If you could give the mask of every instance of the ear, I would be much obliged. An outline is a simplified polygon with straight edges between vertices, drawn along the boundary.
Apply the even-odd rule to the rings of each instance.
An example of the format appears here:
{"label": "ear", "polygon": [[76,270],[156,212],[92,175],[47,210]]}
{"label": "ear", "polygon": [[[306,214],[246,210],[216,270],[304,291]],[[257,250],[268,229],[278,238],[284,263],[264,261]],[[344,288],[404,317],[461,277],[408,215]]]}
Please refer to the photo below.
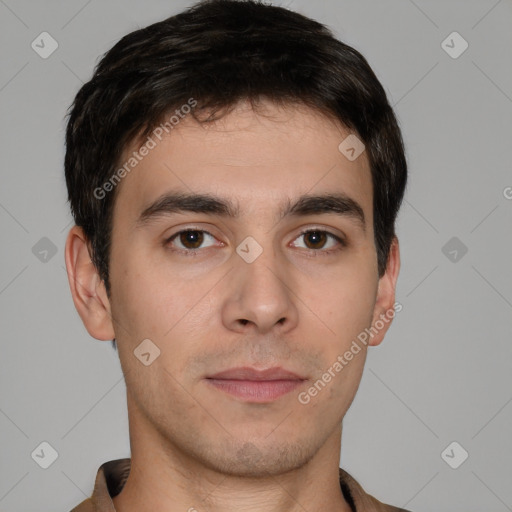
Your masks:
{"label": "ear", "polygon": [[377,295],[373,316],[372,323],[373,330],[371,329],[373,336],[371,336],[368,344],[375,347],[381,343],[391,323],[395,313],[395,292],[396,284],[400,268],[400,262],[399,243],[397,237],[394,237],[391,244],[385,273],[379,280]]}
{"label": "ear", "polygon": [[86,238],[81,228],[75,225],[71,229],[67,237],[65,251],[65,260],[70,288],[75,307],[84,325],[91,336],[99,340],[112,340],[115,336],[111,314],[111,309],[105,286],[91,259]]}

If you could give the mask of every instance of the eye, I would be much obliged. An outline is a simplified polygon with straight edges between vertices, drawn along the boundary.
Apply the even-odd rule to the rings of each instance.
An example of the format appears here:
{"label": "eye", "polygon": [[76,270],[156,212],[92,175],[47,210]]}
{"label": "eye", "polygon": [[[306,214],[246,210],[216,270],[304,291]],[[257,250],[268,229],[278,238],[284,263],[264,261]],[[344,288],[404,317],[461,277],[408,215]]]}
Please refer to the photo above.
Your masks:
{"label": "eye", "polygon": [[[336,251],[346,246],[345,242],[342,238],[327,231],[313,228],[303,231],[298,238],[304,237],[306,243],[301,247],[316,252],[331,253]],[[330,240],[332,245],[326,247],[326,241]],[[337,248],[336,245],[342,246]]]}
{"label": "eye", "polygon": [[[177,245],[178,249],[178,252],[188,253],[193,255],[197,249],[203,248],[202,246],[206,238],[215,239],[215,237],[205,230],[193,229],[189,228],[178,232],[174,234],[164,242],[164,245]],[[207,247],[215,244],[212,244]]]}
{"label": "eye", "polygon": [[[175,233],[164,241],[165,246],[170,245],[176,247],[171,249],[191,256],[196,255],[199,249],[207,248],[215,245],[215,242],[205,246],[205,240],[215,241],[215,237],[210,233],[204,230],[189,228]],[[296,246],[295,247],[303,248],[312,252],[320,252],[325,254],[329,254],[337,251],[346,246],[346,242],[340,237],[327,231],[313,228],[303,231],[296,239],[305,238],[305,244]]]}

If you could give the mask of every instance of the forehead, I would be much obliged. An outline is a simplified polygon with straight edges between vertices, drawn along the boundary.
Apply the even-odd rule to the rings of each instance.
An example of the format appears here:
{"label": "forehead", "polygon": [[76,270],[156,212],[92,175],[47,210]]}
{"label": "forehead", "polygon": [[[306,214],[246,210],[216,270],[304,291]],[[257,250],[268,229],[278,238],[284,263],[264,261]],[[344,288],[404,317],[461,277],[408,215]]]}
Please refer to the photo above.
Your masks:
{"label": "forehead", "polygon": [[184,116],[169,132],[157,137],[152,133],[146,143],[149,151],[138,151],[140,145],[133,144],[125,149],[121,166],[131,159],[137,162],[119,183],[114,211],[114,219],[120,215],[125,219],[133,222],[152,201],[169,192],[222,195],[231,199],[241,217],[256,213],[261,214],[282,206],[283,202],[305,194],[316,195],[341,192],[355,201],[364,209],[367,224],[372,222],[372,181],[366,151],[354,160],[349,160],[339,149],[339,145],[351,134],[344,126],[311,109],[304,107],[279,107],[271,103],[263,104],[263,110],[254,111],[247,103],[241,103],[234,110],[212,123],[199,123],[190,116]]}

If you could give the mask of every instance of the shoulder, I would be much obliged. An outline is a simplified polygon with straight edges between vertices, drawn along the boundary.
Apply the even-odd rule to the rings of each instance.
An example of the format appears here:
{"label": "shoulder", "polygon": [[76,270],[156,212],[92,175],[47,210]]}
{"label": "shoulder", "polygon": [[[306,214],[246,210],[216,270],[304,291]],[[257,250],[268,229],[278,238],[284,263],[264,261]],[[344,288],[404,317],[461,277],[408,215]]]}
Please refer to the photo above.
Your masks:
{"label": "shoulder", "polygon": [[70,512],[95,512],[96,508],[91,498],[87,498],[78,505],[71,510]]}
{"label": "shoulder", "polygon": [[408,510],[383,503],[364,491],[363,487],[347,472],[339,467],[340,483],[343,489],[344,485],[348,490],[356,512],[412,512]]}

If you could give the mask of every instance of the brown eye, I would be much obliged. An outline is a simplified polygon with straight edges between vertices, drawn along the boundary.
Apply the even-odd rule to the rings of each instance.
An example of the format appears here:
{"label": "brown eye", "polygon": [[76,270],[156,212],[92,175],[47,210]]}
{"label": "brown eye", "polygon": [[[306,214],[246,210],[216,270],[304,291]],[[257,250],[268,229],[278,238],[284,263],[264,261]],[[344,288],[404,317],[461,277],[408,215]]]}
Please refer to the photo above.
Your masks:
{"label": "brown eye", "polygon": [[187,231],[179,233],[179,238],[180,242],[184,247],[192,249],[196,249],[200,247],[203,241],[204,237],[202,231]]}
{"label": "brown eye", "polygon": [[[316,229],[312,229],[302,232],[297,239],[304,238],[304,245],[300,245],[296,246],[316,252],[325,253],[330,253],[342,248],[347,245],[344,240],[338,236],[324,230]],[[331,243],[329,246],[329,239]],[[340,247],[336,247],[337,244]]]}
{"label": "brown eye", "polygon": [[308,248],[315,249],[321,249],[324,245],[328,238],[325,232],[317,231],[309,231],[304,235],[306,244]]}
{"label": "brown eye", "polygon": [[[195,250],[200,249],[208,238],[214,240],[214,236],[204,230],[186,229],[188,230],[183,230],[173,235],[165,241],[165,245],[176,246],[176,250],[183,252],[191,252]],[[206,246],[206,248],[214,245],[213,243]]]}

